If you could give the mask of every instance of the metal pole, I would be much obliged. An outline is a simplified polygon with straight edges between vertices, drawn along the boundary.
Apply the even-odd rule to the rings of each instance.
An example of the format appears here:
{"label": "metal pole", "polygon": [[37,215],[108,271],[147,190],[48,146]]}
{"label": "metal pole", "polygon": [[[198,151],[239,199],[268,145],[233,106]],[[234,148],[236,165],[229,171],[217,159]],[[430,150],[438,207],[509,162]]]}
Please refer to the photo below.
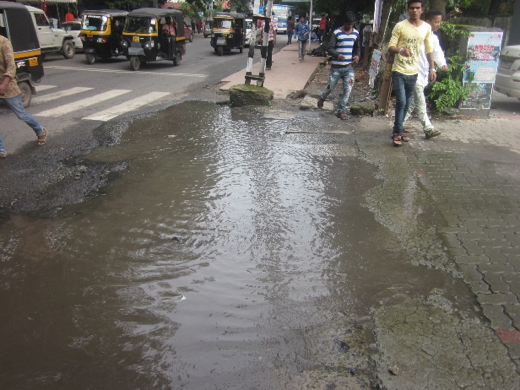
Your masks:
{"label": "metal pole", "polygon": [[263,86],[263,82],[265,78],[265,71],[267,55],[268,48],[269,42],[269,32],[272,12],[272,8],[273,0],[268,0],[267,2],[266,9],[265,13],[266,17],[263,34],[262,46],[261,53],[260,70],[259,75],[262,79],[257,82],[257,86]]}

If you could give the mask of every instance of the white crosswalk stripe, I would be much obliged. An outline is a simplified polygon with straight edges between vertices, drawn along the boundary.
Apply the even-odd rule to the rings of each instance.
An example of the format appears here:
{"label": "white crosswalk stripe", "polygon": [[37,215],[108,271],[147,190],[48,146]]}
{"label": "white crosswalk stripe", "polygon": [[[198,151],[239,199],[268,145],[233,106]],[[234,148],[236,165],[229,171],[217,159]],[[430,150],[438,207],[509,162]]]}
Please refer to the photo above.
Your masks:
{"label": "white crosswalk stripe", "polygon": [[83,92],[88,91],[94,88],[80,87],[74,87],[72,88],[63,90],[52,93],[34,97],[32,100],[31,104],[35,105],[54,100],[64,97],[74,95]]}
{"label": "white crosswalk stripe", "polygon": [[152,92],[147,94],[110,108],[87,117],[81,119],[88,120],[107,121],[121,115],[151,103],[171,94],[167,92]]}
{"label": "white crosswalk stripe", "polygon": [[37,92],[41,92],[50,89],[57,88],[57,86],[53,85],[38,85],[35,87]]}
{"label": "white crosswalk stripe", "polygon": [[101,93],[91,97],[67,104],[35,114],[36,116],[49,117],[58,117],[75,111],[79,111],[82,109],[110,99],[127,93],[131,92],[131,90],[122,90],[116,89]]}
{"label": "white crosswalk stripe", "polygon": [[145,71],[141,70],[137,72],[133,71],[120,70],[114,69],[99,68],[87,67],[77,67],[50,65],[52,66],[46,66],[46,69],[62,70],[67,71],[93,72],[102,73],[126,74],[130,74],[133,76],[146,75],[178,77],[187,77],[204,78],[209,76],[205,74],[187,73],[163,72]]}

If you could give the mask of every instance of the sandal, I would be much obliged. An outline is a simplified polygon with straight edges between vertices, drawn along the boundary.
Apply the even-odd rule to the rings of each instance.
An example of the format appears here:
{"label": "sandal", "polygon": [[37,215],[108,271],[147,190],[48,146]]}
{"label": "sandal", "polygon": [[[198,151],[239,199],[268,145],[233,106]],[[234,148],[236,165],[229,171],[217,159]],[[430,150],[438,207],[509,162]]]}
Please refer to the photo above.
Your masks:
{"label": "sandal", "polygon": [[338,118],[342,120],[347,120],[349,119],[347,114],[345,112],[341,112],[341,113],[337,115]]}
{"label": "sandal", "polygon": [[393,145],[396,146],[400,146],[402,145],[401,136],[396,134],[394,134],[393,137]]}
{"label": "sandal", "polygon": [[410,141],[410,137],[408,135],[404,135],[404,132],[401,136],[401,140],[405,142],[409,142]]}
{"label": "sandal", "polygon": [[38,136],[37,134],[37,146],[42,146],[46,144],[47,142],[47,131],[44,127],[43,130]]}

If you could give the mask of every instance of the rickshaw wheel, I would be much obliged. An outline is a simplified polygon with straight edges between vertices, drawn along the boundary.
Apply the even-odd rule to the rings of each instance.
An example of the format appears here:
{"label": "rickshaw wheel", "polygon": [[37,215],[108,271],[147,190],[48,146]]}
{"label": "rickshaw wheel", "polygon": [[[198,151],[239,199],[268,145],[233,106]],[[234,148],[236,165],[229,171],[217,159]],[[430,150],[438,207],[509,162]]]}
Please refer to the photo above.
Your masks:
{"label": "rickshaw wheel", "polygon": [[140,67],[140,60],[138,56],[132,56],[130,60],[130,66],[131,70],[136,71],[138,71]]}
{"label": "rickshaw wheel", "polygon": [[22,82],[19,84],[19,88],[21,92],[21,98],[23,107],[25,108],[29,106],[32,99],[32,92],[31,88],[29,84],[25,82]]}
{"label": "rickshaw wheel", "polygon": [[175,66],[179,66],[182,59],[182,54],[179,52],[178,51],[173,61],[173,65]]}
{"label": "rickshaw wheel", "polygon": [[217,48],[217,52],[218,56],[222,56],[223,55],[223,51],[224,51],[222,46],[220,46]]}
{"label": "rickshaw wheel", "polygon": [[87,63],[91,65],[95,63],[96,61],[96,56],[93,54],[89,54],[91,53],[87,54],[86,53],[86,57]]}

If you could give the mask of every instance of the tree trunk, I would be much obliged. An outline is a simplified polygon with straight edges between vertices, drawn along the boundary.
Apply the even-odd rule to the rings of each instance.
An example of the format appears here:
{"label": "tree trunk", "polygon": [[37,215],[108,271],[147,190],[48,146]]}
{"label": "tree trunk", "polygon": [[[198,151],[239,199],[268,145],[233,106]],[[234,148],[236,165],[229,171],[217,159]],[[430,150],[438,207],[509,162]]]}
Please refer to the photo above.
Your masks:
{"label": "tree trunk", "polygon": [[430,9],[433,10],[437,10],[441,12],[443,16],[443,19],[445,19],[446,15],[447,0],[430,0]]}

